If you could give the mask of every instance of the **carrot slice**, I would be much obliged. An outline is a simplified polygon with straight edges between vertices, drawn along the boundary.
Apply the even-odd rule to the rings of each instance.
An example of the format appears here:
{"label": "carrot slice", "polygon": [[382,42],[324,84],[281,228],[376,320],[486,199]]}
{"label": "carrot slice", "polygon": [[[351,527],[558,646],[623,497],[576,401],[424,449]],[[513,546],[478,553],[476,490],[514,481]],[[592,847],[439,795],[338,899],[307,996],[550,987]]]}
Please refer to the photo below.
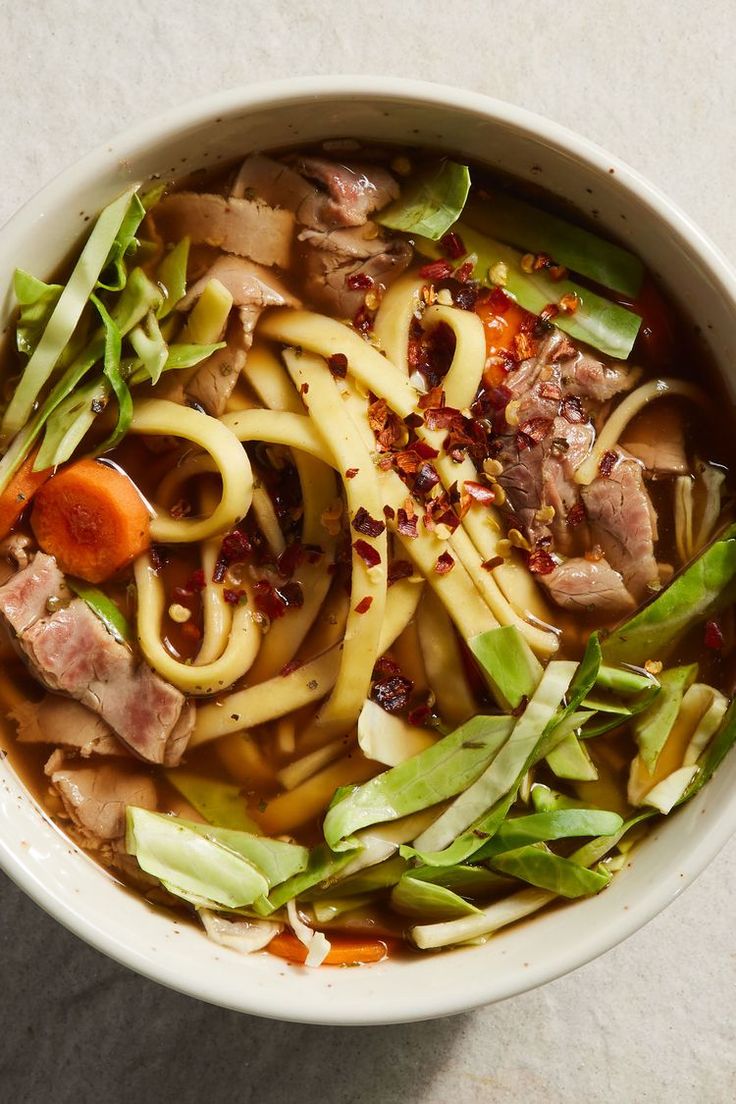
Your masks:
{"label": "carrot slice", "polygon": [[[331,948],[322,965],[338,965],[351,966],[378,962],[388,956],[388,943],[384,940],[372,940],[330,936]],[[307,948],[290,932],[284,931],[273,938],[267,946],[268,952],[294,963],[304,964],[307,956]]]}
{"label": "carrot slice", "polygon": [[2,539],[12,530],[29,501],[51,476],[54,469],[49,468],[38,472],[32,471],[37,451],[33,451],[18,469],[0,496],[0,539]]}
{"label": "carrot slice", "polygon": [[122,473],[107,465],[94,460],[83,459],[64,468],[39,490],[34,500],[31,524],[41,549],[55,557],[62,571],[93,583],[100,583],[128,564],[150,545],[150,519],[148,511],[133,483]]}
{"label": "carrot slice", "polygon": [[486,342],[486,352],[491,361],[484,373],[485,386],[495,386],[503,383],[506,373],[502,365],[493,363],[492,359],[500,354],[514,351],[514,340],[521,331],[523,323],[532,316],[514,300],[505,295],[496,293],[486,300],[478,303],[475,309],[483,324]]}

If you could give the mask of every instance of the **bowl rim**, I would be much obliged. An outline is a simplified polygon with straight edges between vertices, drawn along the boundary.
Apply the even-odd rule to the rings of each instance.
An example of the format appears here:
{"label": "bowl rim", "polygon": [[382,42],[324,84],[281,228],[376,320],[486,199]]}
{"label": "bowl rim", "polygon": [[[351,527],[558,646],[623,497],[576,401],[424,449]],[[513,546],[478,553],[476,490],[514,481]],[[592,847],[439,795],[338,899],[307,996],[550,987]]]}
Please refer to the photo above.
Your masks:
{"label": "bowl rim", "polygon": [[[397,99],[422,106],[448,107],[504,124],[534,140],[541,140],[602,174],[613,173],[617,187],[631,195],[695,253],[718,288],[736,305],[736,271],[723,253],[684,211],[636,170],[589,139],[537,113],[496,98],[451,85],[394,77],[364,75],[301,77],[259,82],[199,97],[133,124],[61,170],[27,200],[0,228],[0,238],[11,231],[27,209],[73,190],[74,183],[103,175],[113,152],[124,157],[155,145],[178,132],[234,112],[340,96],[364,101]],[[377,1015],[362,1010],[351,1017],[340,1007],[331,1014],[328,1006],[315,1016],[308,994],[301,1006],[283,1007],[283,998],[248,994],[238,1003],[223,996],[202,970],[183,979],[173,965],[141,954],[133,939],[125,946],[44,885],[24,861],[22,854],[0,837],[0,867],[38,905],[70,931],[112,959],[169,988],[222,1007],[267,1017],[316,1024],[384,1024],[428,1019],[460,1013],[525,992],[575,970],[617,945],[652,919],[694,881],[736,831],[736,798],[719,810],[712,825],[679,858],[677,866],[659,880],[626,913],[597,928],[575,946],[546,955],[515,981],[500,985],[489,975],[484,986],[474,985],[472,995],[424,990],[419,1003],[414,992]]]}

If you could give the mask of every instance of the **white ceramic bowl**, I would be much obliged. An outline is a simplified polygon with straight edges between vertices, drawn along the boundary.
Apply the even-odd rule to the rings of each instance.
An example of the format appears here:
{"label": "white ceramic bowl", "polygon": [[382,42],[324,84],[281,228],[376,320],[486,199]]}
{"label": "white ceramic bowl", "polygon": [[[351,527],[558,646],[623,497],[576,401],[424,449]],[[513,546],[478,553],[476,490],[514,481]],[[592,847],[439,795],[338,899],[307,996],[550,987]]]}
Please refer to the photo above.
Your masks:
{"label": "white ceramic bowl", "polygon": [[[5,757],[0,764],[0,861],[7,872],[37,903],[83,939],[124,964],[164,984],[219,1005],[271,1017],[316,1023],[361,1024],[418,1020],[455,1013],[516,994],[564,974],[609,949],[651,919],[700,873],[736,828],[736,757],[732,754],[700,796],[655,830],[604,894],[541,916],[499,935],[480,947],[387,962],[368,968],[306,970],[267,955],[242,956],[212,944],[192,925],[176,923],[124,890],[60,834],[27,793]],[[640,176],[589,142],[552,123],[504,103],[448,87],[392,79],[334,78],[298,80],[250,87],[189,104],[127,132],[60,175],[25,206],[0,233],[0,288],[6,325],[12,306],[9,293],[12,270],[19,265],[42,276],[52,270],[81,234],[85,215],[93,215],[131,180],[213,166],[250,150],[343,136],[421,144],[465,155],[542,184],[592,214],[634,248],[693,317],[700,318],[705,338],[726,377],[736,362],[736,282],[723,257],[690,221]]]}

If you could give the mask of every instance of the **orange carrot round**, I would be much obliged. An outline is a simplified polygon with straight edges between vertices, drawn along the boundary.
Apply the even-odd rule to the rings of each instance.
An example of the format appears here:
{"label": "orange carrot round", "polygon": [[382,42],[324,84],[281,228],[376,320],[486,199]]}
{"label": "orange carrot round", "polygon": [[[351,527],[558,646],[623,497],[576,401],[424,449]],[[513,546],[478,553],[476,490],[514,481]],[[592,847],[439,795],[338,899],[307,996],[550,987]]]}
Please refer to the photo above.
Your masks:
{"label": "orange carrot round", "polygon": [[41,549],[55,557],[62,571],[93,583],[103,582],[129,563],[150,545],[150,519],[148,511],[134,485],[124,474],[99,461],[83,459],[60,470],[35,496],[31,520],[32,527]]}
{"label": "orange carrot round", "polygon": [[484,374],[484,381],[488,387],[502,383],[506,373],[501,366],[494,363],[493,358],[499,354],[514,351],[514,340],[521,331],[522,325],[529,315],[516,301],[505,295],[492,295],[487,299],[479,302],[475,309],[483,324],[486,342],[486,354],[492,360]]}
{"label": "orange carrot round", "polygon": [[[332,948],[322,964],[351,966],[378,962],[388,956],[388,945],[386,940],[373,940],[342,936],[329,936]],[[270,953],[294,963],[304,964],[307,956],[307,949],[290,931],[284,931],[273,938],[266,948]]]}
{"label": "orange carrot round", "polygon": [[33,466],[37,452],[36,449],[22,464],[11,479],[0,496],[0,539],[4,538],[13,528],[31,499],[51,476],[53,469],[49,468],[38,472],[33,472]]}

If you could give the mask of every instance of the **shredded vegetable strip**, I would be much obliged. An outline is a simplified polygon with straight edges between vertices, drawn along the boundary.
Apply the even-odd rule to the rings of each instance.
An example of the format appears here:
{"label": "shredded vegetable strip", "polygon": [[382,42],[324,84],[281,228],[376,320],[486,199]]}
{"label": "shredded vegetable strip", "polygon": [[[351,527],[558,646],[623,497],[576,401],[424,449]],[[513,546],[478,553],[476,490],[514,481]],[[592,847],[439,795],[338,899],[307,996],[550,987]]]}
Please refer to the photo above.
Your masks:
{"label": "shredded vegetable strip", "polygon": [[25,369],[0,425],[1,441],[6,442],[21,430],[30,417],[35,400],[52,373],[79,320],[100,275],[137,188],[137,184],[130,187],[101,213],[58,300],[39,342]]}

